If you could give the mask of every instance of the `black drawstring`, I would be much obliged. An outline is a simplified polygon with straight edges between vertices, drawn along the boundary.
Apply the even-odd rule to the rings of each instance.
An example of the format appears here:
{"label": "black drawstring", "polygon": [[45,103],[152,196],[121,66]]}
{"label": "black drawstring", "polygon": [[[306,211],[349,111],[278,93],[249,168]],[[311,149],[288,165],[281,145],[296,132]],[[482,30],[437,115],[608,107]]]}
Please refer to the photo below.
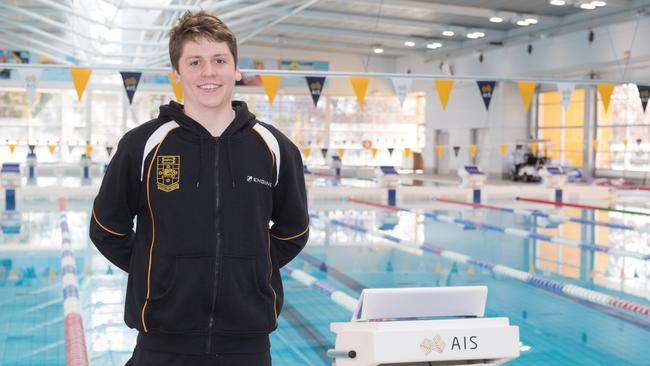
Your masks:
{"label": "black drawstring", "polygon": [[232,156],[230,148],[230,136],[226,136],[226,152],[227,156],[228,168],[231,178],[232,187],[235,188],[236,186],[233,169],[232,168]]}

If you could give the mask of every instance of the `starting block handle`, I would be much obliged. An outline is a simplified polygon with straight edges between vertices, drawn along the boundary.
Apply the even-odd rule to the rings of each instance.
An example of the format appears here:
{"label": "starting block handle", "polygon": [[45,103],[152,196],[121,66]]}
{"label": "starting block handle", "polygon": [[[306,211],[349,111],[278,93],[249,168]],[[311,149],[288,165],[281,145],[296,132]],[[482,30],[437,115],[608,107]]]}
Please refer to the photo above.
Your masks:
{"label": "starting block handle", "polygon": [[347,351],[345,350],[340,350],[331,349],[327,350],[326,355],[331,358],[348,358],[353,359],[357,357],[356,351],[352,350]]}

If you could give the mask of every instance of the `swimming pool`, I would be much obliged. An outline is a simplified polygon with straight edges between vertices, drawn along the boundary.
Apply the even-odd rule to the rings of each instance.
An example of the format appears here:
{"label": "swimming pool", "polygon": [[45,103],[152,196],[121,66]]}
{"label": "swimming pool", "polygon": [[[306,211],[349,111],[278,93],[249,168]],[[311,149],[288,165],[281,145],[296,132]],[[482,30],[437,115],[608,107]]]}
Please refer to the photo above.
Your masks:
{"label": "swimming pool", "polygon": [[[487,285],[489,290],[485,316],[505,316],[520,329],[522,354],[512,365],[573,365],[577,364],[644,365],[650,363],[646,350],[650,340],[650,325],[648,318],[623,310],[574,299],[559,292],[503,276],[483,266],[451,260],[431,252],[415,250],[417,244],[426,244],[470,256],[480,263],[501,264],[550,280],[581,286],[648,306],[648,263],[642,260],[615,256],[537,239],[524,238],[465,225],[436,221],[422,215],[423,211],[394,212],[366,205],[347,202],[335,205],[312,205],[312,225],[308,247],[289,266],[303,271],[356,299],[364,287],[399,287]],[[2,235],[0,263],[0,365],[65,365],[65,351],[60,256],[61,236],[57,229],[59,216],[56,201],[42,200],[24,203],[21,235]],[[86,238],[90,200],[69,200],[67,215],[77,263],[86,340],[91,366],[123,365],[132,353],[136,334],[122,323],[126,274],[108,264]],[[329,365],[325,351],[333,346],[335,338],[328,328],[331,322],[349,321],[352,313],[319,292],[283,274],[286,301],[277,331],[272,334],[272,355],[276,365]],[[501,227],[508,227],[540,234],[575,239],[648,254],[648,232],[624,231],[569,222],[559,225],[547,220],[508,213],[432,203],[433,213]],[[554,208],[554,213],[644,227],[644,218]],[[366,229],[365,233],[335,224],[331,220]],[[388,240],[379,236],[378,232],[400,240]]]}

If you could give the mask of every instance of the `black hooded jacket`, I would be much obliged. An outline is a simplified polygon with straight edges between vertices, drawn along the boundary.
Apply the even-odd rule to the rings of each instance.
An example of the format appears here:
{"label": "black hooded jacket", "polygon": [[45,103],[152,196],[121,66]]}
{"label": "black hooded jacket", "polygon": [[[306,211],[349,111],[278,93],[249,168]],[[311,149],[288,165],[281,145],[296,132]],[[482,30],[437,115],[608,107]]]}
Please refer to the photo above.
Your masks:
{"label": "black hooded jacket", "polygon": [[[302,162],[299,150],[289,139],[272,126],[258,121],[243,102],[232,102],[236,116],[220,137],[214,137],[201,125],[184,114],[182,105],[173,102],[161,107],[157,118],[133,129],[124,135],[109,165],[93,207],[90,225],[90,237],[101,253],[111,262],[128,273],[125,313],[125,324],[139,331],[138,345],[149,350],[190,354],[217,353],[253,353],[268,350],[268,334],[277,327],[277,317],[283,305],[283,292],[279,269],[293,259],[305,246],[308,236],[308,214]],[[134,232],[134,217],[138,218]]]}

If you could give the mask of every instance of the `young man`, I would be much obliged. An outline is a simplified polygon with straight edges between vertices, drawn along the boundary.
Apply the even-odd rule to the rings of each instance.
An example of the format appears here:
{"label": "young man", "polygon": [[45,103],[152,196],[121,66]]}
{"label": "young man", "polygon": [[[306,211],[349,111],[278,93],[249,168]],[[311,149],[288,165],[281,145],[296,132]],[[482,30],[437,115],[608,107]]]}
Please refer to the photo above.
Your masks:
{"label": "young man", "polygon": [[[185,106],[172,102],[161,107],[159,117],[126,133],[119,144],[94,203],[90,225],[90,237],[102,254],[111,262],[128,273],[125,313],[125,324],[139,331],[136,348],[128,365],[141,366],[166,365],[213,365],[262,366],[271,364],[268,334],[277,327],[277,318],[283,303],[283,292],[279,269],[293,259],[304,248],[308,235],[308,214],[301,156],[295,145],[274,127],[258,121],[243,102],[231,100],[233,86],[241,77],[237,63],[236,37],[217,17],[202,11],[185,13],[171,32],[169,46],[174,78],[182,84]],[[135,233],[133,229],[134,216],[138,219]]]}

